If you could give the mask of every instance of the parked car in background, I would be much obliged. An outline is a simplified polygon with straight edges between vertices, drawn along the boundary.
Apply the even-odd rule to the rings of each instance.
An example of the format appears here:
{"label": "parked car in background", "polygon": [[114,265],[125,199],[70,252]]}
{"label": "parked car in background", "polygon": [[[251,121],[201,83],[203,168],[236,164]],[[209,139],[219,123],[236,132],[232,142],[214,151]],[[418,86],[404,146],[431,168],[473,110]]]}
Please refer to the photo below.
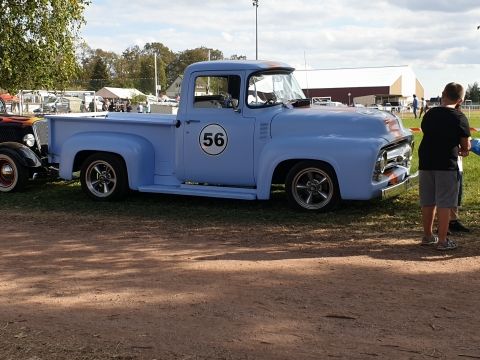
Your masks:
{"label": "parked car in background", "polygon": [[42,113],[62,113],[79,112],[83,112],[82,105],[82,99],[75,97],[60,97],[53,100],[55,101],[44,103],[42,107]]}

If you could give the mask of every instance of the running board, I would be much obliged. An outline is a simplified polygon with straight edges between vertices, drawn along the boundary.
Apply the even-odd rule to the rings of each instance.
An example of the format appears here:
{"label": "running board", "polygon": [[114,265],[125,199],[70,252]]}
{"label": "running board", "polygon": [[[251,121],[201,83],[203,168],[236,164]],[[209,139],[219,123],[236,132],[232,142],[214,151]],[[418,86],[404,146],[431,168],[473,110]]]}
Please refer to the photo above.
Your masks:
{"label": "running board", "polygon": [[153,185],[140,186],[137,190],[141,192],[185,195],[209,197],[248,200],[253,200],[257,199],[256,189],[227,187],[181,184],[177,186]]}

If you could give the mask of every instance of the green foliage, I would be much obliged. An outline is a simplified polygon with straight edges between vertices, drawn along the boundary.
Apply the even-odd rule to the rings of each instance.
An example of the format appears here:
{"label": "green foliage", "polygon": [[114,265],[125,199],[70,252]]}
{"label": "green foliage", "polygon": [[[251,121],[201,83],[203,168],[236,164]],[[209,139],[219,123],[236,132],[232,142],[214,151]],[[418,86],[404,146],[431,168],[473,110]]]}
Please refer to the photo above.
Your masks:
{"label": "green foliage", "polygon": [[477,82],[473,83],[475,84],[468,85],[468,87],[466,91],[465,99],[471,100],[474,103],[480,103],[480,90],[479,86]]}
{"label": "green foliage", "polygon": [[[157,77],[158,83],[161,87],[161,89],[166,89],[169,84],[167,81],[166,71],[166,67],[174,61],[176,57],[174,53],[167,47],[160,43],[156,42],[154,43],[147,43],[144,47],[143,51],[145,55],[150,56],[153,63],[154,59],[154,54],[158,55],[157,56]],[[151,88],[154,89],[154,87]]]}
{"label": "green foliage", "polygon": [[173,83],[173,82],[178,76],[182,74],[187,66],[193,63],[203,61],[207,61],[209,57],[208,55],[210,50],[210,60],[218,60],[223,59],[223,54],[220,50],[209,49],[205,47],[201,47],[199,48],[186,50],[182,52],[178,53],[175,59],[172,63],[167,66],[167,79],[169,84]]}
{"label": "green foliage", "polygon": [[245,60],[248,58],[244,55],[239,55],[235,54],[230,56],[230,60]]}
{"label": "green foliage", "polygon": [[[224,59],[223,54],[220,50],[203,47],[191,49],[176,53],[172,52],[169,48],[158,42],[146,43],[143,48],[136,46],[125,49],[121,55],[99,49],[93,50],[84,43],[77,46],[77,61],[81,69],[78,74],[77,79],[70,84],[71,88],[78,87],[98,89],[105,86],[105,83],[91,82],[91,79],[106,79],[112,87],[136,88],[145,93],[155,93],[155,54],[157,58],[157,80],[163,91],[179,76],[183,74],[186,67],[195,62],[208,60],[210,51],[210,60],[217,60]],[[241,55],[233,55],[230,59],[247,59]],[[98,59],[102,59],[103,65],[98,63]]]}
{"label": "green foliage", "polygon": [[97,57],[92,71],[90,82],[90,89],[97,91],[109,84],[109,76],[106,64],[104,62],[101,57]]}
{"label": "green foliage", "polygon": [[84,23],[83,13],[85,8],[90,4],[90,0],[71,0],[67,1],[49,0],[1,0],[0,5],[0,87],[12,92],[22,88],[43,88],[63,87],[78,69],[75,56],[75,44],[80,26]]}
{"label": "green foliage", "polygon": [[134,95],[131,100],[131,103],[135,105],[137,104],[146,102],[147,98],[145,95]]}
{"label": "green foliage", "polygon": [[155,79],[154,60],[154,56],[145,56],[145,55],[140,58],[140,69],[139,76],[138,89],[142,92],[147,94],[151,93],[154,94],[155,90]]}

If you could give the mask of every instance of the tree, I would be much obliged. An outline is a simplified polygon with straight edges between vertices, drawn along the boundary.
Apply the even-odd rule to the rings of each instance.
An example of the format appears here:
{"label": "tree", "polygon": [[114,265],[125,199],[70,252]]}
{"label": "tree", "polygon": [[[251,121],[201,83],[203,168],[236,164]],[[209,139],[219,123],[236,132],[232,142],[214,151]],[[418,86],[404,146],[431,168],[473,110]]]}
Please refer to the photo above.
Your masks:
{"label": "tree", "polygon": [[151,93],[154,94],[155,86],[155,72],[154,68],[153,57],[151,56],[142,55],[140,62],[140,69],[139,76],[140,74],[138,89],[142,92],[147,94]]}
{"label": "tree", "polygon": [[155,53],[157,56],[157,78],[158,82],[162,89],[167,89],[167,83],[166,68],[174,61],[176,57],[174,53],[167,47],[161,43],[155,42],[154,43],[146,43],[143,50],[143,54],[151,56],[153,63],[154,55]]}
{"label": "tree", "polygon": [[[75,79],[69,82],[68,88],[73,89],[81,89],[85,90],[90,88],[91,79],[100,79],[99,75],[102,79],[106,79],[110,83],[109,79],[116,74],[116,69],[121,58],[120,56],[113,52],[105,51],[101,49],[91,49],[86,43],[82,43],[77,46],[76,52],[77,62],[80,68]],[[97,66],[98,59],[101,59],[103,63],[101,67],[105,66],[107,70],[96,69],[95,71],[100,74],[93,76],[95,66]],[[107,86],[105,80],[100,87]]]}
{"label": "tree", "polygon": [[176,78],[183,73],[186,67],[191,64],[196,62],[203,61],[207,61],[209,58],[209,51],[210,53],[210,60],[219,60],[223,59],[223,53],[219,50],[213,49],[209,49],[205,47],[201,47],[199,48],[191,49],[183,51],[184,52],[177,53],[176,58],[167,68],[167,76],[169,84],[173,83]]}
{"label": "tree", "polygon": [[90,83],[90,88],[96,91],[100,90],[103,87],[109,85],[109,76],[106,64],[101,57],[97,57],[93,69],[91,76]]}
{"label": "tree", "polygon": [[477,82],[473,83],[475,84],[468,85],[465,97],[465,99],[471,100],[474,103],[479,103],[480,101],[480,90],[479,86]]}
{"label": "tree", "polygon": [[78,38],[79,30],[84,21],[83,14],[86,7],[90,4],[90,0],[71,0],[67,1],[49,0],[36,1],[26,0],[1,0],[0,8],[0,87],[12,92],[21,88],[58,87],[63,87],[78,69],[75,56],[75,42]]}
{"label": "tree", "polygon": [[248,58],[244,55],[239,55],[235,54],[230,56],[230,60],[245,60]]}

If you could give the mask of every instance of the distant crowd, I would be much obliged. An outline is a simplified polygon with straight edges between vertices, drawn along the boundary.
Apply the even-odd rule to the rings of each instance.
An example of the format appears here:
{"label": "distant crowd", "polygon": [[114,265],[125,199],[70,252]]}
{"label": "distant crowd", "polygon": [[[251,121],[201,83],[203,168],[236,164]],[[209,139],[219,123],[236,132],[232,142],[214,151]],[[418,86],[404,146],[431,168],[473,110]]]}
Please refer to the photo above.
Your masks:
{"label": "distant crowd", "polygon": [[[88,105],[88,107],[85,106],[84,102],[82,102],[82,107],[81,111],[84,112],[107,111],[112,112],[132,112],[133,108],[132,104],[130,100],[106,99],[100,106],[96,108],[93,99]],[[143,103],[138,103],[136,106],[136,111],[139,113],[151,113],[150,107],[150,103],[147,101]]]}

